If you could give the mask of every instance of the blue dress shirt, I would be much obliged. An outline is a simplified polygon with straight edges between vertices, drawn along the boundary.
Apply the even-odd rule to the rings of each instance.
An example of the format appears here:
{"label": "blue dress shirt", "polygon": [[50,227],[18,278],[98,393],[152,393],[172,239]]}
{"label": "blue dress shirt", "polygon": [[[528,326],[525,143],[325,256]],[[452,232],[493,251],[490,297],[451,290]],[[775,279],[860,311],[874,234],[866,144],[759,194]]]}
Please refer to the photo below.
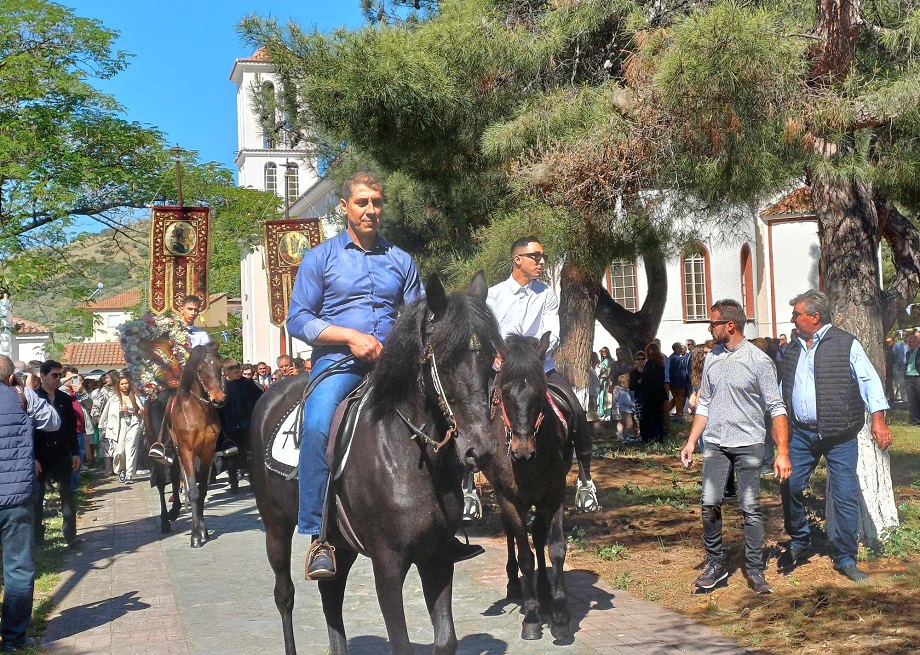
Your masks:
{"label": "blue dress shirt", "polygon": [[312,357],[314,363],[323,358],[338,360],[350,355],[348,345],[315,345],[315,339],[329,326],[347,327],[371,335],[383,343],[392,330],[400,307],[421,297],[423,290],[417,269],[410,255],[378,236],[374,249],[365,251],[352,241],[346,230],[336,237],[320,244],[305,255],[297,273],[288,313],[287,328],[290,334],[314,346]]}
{"label": "blue dress shirt", "polygon": [[[801,344],[801,349],[796,369],[792,400],[795,420],[810,425],[817,425],[815,376],[814,369],[816,347],[832,325],[826,324],[814,335],[811,347],[807,348],[805,339],[798,337]],[[854,338],[850,353],[850,368],[859,388],[861,396],[870,414],[877,411],[886,410],[889,406],[881,380],[859,341]]]}

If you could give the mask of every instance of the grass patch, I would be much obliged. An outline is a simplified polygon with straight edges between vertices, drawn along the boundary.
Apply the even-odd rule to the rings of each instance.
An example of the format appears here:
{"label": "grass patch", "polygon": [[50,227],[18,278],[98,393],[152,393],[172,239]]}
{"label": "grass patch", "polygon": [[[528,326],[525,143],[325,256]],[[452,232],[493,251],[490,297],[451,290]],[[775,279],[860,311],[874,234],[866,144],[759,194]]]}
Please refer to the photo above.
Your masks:
{"label": "grass patch", "polygon": [[612,562],[629,559],[630,557],[626,546],[622,544],[616,543],[615,544],[603,547],[595,551],[596,555],[600,558]]}
{"label": "grass patch", "polygon": [[[28,635],[40,639],[46,631],[48,619],[55,608],[54,592],[59,583],[68,549],[64,540],[62,530],[63,520],[60,512],[59,497],[56,491],[45,495],[46,508],[44,521],[45,529],[45,543],[34,548],[35,570],[35,580],[33,610]],[[85,505],[86,494],[92,486],[92,478],[86,474],[82,474],[75,497],[78,514]],[[34,647],[26,647],[17,652],[23,655],[40,655],[43,651],[39,645]],[[2,577],[0,577],[0,588],[2,588]]]}

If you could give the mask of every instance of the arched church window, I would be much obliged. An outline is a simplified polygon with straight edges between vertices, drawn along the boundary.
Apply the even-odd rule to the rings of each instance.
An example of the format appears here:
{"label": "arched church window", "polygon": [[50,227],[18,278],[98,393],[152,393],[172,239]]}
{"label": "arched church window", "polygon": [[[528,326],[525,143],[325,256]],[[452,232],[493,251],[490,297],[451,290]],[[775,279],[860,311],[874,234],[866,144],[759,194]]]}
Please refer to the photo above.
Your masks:
{"label": "arched church window", "polygon": [[615,261],[607,270],[607,287],[612,299],[628,310],[634,312],[638,310],[636,280],[636,261]]}
{"label": "arched church window", "polygon": [[299,195],[299,172],[298,168],[292,166],[287,169],[287,184],[288,202],[292,204],[295,202]]}
{"label": "arched church window", "polygon": [[685,321],[703,321],[708,320],[708,310],[711,294],[710,287],[709,254],[703,243],[693,242],[685,248],[681,258],[681,278],[683,301],[683,312]]}
{"label": "arched church window", "polygon": [[273,193],[277,193],[277,167],[275,163],[270,162],[264,165],[264,190]]}

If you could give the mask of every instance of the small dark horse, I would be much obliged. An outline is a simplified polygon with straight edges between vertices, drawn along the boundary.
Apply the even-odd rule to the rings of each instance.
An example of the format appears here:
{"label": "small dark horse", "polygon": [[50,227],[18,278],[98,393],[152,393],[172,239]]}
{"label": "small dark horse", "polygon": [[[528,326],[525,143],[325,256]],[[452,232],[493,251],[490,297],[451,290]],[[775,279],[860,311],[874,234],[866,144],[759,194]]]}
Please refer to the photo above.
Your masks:
{"label": "small dark horse", "polygon": [[[508,546],[506,572],[508,577],[507,598],[524,599],[523,639],[539,639],[542,635],[542,625],[538,613],[540,602],[551,607],[551,632],[556,640],[571,639],[570,619],[563,575],[566,546],[563,524],[566,477],[572,465],[573,446],[568,434],[561,411],[549,398],[543,364],[549,341],[549,332],[540,340],[518,336],[506,336],[502,367],[495,380],[493,405],[496,416],[501,416],[497,429],[504,435],[497,450],[480,454],[477,464],[495,490],[499,503]],[[534,557],[527,535],[527,520],[533,507],[532,533],[539,574],[534,577]],[[548,579],[544,550],[548,542],[553,569],[552,585]],[[522,591],[517,568],[525,577]]]}
{"label": "small dark horse", "polygon": [[168,392],[148,413],[148,428],[154,429],[150,434],[157,434],[161,428],[168,429],[177,451],[177,457],[169,468],[173,494],[172,508],[168,512],[165,497],[165,465],[157,465],[152,482],[159,489],[161,509],[161,532],[170,532],[169,522],[178,518],[181,507],[178,484],[180,474],[185,482],[185,488],[192,515],[191,546],[195,548],[202,546],[209,539],[203,517],[203,507],[209,481],[211,466],[220,429],[220,422],[217,410],[225,401],[222,373],[222,361],[214,344],[193,347],[174,395]]}
{"label": "small dark horse", "polygon": [[[426,286],[426,297],[404,308],[369,379],[370,389],[356,429],[347,465],[332,487],[338,502],[339,522],[345,516],[354,531],[355,545],[345,540],[338,522],[331,526],[329,537],[337,552],[338,579],[319,583],[332,655],[348,653],[342,610],[346,581],[359,549],[372,560],[377,593],[393,653],[407,655],[414,653],[407,632],[402,590],[410,565],[417,566],[434,631],[434,655],[454,655],[458,646],[451,605],[454,563],[441,553],[461,523],[463,466],[485,448],[479,438],[493,435],[489,416],[488,384],[501,338],[495,320],[485,303],[485,277],[477,273],[469,294],[446,295],[436,275]],[[257,404],[253,418],[253,489],[266,532],[267,553],[275,576],[275,601],[282,618],[285,654],[296,655],[292,619],[294,588],[290,574],[292,537],[297,521],[298,483],[267,471],[264,465],[264,442],[291,404],[299,401],[307,382],[305,375],[296,381],[271,387]]]}

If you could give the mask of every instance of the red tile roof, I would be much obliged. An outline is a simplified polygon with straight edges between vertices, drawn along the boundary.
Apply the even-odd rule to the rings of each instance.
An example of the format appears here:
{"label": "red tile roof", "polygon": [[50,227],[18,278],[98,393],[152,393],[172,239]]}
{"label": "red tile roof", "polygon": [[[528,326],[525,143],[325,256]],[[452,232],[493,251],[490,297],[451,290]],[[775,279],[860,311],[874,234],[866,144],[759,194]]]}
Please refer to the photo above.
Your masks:
{"label": "red tile roof", "polygon": [[811,201],[811,191],[809,187],[803,187],[793,191],[760,213],[763,216],[774,216],[788,214],[814,214],[815,211]]}
{"label": "red tile roof", "polygon": [[80,308],[95,310],[106,310],[123,309],[133,307],[139,304],[141,300],[141,290],[128,290],[106,299],[86,303]]}
{"label": "red tile roof", "polygon": [[127,364],[122,350],[118,342],[89,342],[85,343],[73,343],[65,346],[61,359],[63,363],[78,366],[123,366]]}
{"label": "red tile roof", "polygon": [[47,334],[51,332],[49,328],[45,326],[23,318],[14,316],[12,321],[18,334]]}

